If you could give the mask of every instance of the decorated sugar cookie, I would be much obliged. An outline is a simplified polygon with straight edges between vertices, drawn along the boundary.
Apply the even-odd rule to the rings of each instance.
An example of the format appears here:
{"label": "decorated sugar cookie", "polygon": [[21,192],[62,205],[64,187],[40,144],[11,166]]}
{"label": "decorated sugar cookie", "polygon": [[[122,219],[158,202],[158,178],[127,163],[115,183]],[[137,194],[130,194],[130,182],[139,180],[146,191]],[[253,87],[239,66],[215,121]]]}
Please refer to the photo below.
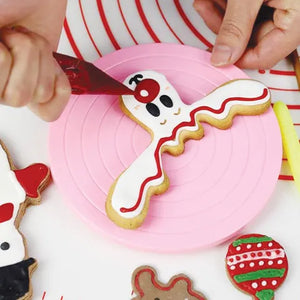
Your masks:
{"label": "decorated sugar cookie", "polygon": [[152,135],[152,142],[144,151],[115,181],[109,191],[106,203],[107,214],[111,220],[121,227],[132,229],[136,228],[142,224],[146,216],[151,196],[155,194],[160,194],[166,191],[169,185],[168,178],[163,169],[161,157],[161,152],[168,152],[173,155],[180,155],[184,149],[184,142],[189,139],[200,139],[203,135],[203,129],[200,122],[205,122],[222,129],[230,128],[234,115],[257,115],[263,113],[270,106],[270,92],[264,85],[257,81],[244,79],[231,81],[219,87],[203,98],[187,106],[181,99],[175,89],[162,74],[152,71],[143,71],[131,75],[123,82],[135,91],[135,95],[121,96],[121,108],[128,116],[147,130]]}
{"label": "decorated sugar cookie", "polygon": [[177,275],[172,277],[167,284],[163,284],[158,280],[156,271],[152,268],[148,266],[142,266],[135,270],[132,276],[132,286],[133,290],[136,295],[132,300],[153,300],[157,299],[164,300],[162,299],[183,300],[205,300],[206,298],[200,293],[194,290],[192,282],[186,275],[182,274]]}
{"label": "decorated sugar cookie", "polygon": [[227,271],[234,285],[244,292],[253,296],[253,300],[273,300],[275,295],[274,291],[281,285],[287,276],[288,268],[288,261],[285,251],[281,245],[270,237],[258,234],[251,234],[238,237],[229,247],[226,257],[226,263]]}
{"label": "decorated sugar cookie", "polygon": [[34,164],[24,169],[16,169],[13,164],[2,142],[0,140],[0,299],[11,300],[24,299],[31,299],[32,291],[30,284],[30,277],[37,264],[35,259],[28,257],[26,252],[25,239],[18,229],[20,221],[24,214],[27,206],[31,204],[38,204],[40,201],[40,191],[44,189],[48,183],[50,178],[50,172],[48,167],[42,164]]}

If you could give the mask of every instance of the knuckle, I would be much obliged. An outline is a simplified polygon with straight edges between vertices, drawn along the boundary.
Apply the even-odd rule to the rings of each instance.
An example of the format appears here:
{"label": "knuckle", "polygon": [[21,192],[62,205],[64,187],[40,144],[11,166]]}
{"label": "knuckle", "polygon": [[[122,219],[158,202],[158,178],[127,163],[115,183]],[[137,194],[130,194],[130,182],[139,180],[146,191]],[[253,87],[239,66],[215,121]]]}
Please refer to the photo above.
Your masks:
{"label": "knuckle", "polygon": [[3,97],[5,102],[14,107],[21,107],[27,105],[30,100],[30,96],[28,91],[23,88],[19,88],[15,89],[10,89],[6,91],[5,92],[4,97]]}
{"label": "knuckle", "polygon": [[38,102],[47,102],[51,97],[53,93],[53,86],[49,83],[45,83],[47,84],[40,84],[36,89],[36,91],[35,98],[39,99],[38,100]]}
{"label": "knuckle", "polygon": [[48,41],[44,38],[40,36],[39,36],[35,38],[34,41],[34,42],[39,49],[44,50],[48,50],[50,49],[50,45]]}
{"label": "knuckle", "polygon": [[222,34],[226,36],[234,37],[235,39],[240,40],[244,38],[244,33],[241,29],[234,21],[228,20],[222,24]]}
{"label": "knuckle", "polygon": [[26,51],[27,52],[35,52],[35,48],[36,48],[32,39],[29,37],[25,35],[20,35],[18,39],[15,44],[16,45],[14,49],[16,50],[14,51],[22,52],[22,53]]}

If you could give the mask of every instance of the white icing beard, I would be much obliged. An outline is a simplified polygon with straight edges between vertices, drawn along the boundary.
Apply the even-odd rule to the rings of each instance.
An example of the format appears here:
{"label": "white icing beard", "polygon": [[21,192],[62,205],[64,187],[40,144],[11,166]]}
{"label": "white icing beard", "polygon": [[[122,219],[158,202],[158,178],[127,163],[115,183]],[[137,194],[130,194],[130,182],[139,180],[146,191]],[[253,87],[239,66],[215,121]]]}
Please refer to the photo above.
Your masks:
{"label": "white icing beard", "polygon": [[[164,145],[177,146],[179,142],[179,138],[180,134],[183,130],[193,132],[199,130],[199,125],[195,121],[198,115],[205,115],[220,120],[226,119],[229,116],[230,110],[233,106],[240,105],[245,107],[263,104],[267,103],[270,98],[270,93],[263,84],[252,80],[236,80],[229,83],[218,88],[202,99],[195,102],[191,105],[185,105],[174,88],[163,75],[153,71],[143,71],[131,75],[123,82],[132,89],[136,89],[136,83],[128,82],[139,73],[140,81],[147,79],[153,79],[158,83],[160,88],[157,96],[151,103],[155,104],[159,111],[159,116],[153,116],[146,108],[147,103],[140,102],[132,95],[122,96],[122,103],[134,118],[151,130],[153,134],[153,140],[146,150],[142,153],[130,167],[121,174],[116,183],[111,198],[111,203],[113,208],[118,214],[124,218],[133,218],[139,215],[144,207],[147,191],[150,186],[160,186],[164,180],[164,177],[161,162],[161,147]],[[121,208],[132,208],[137,202],[141,186],[145,180],[151,178],[157,174],[158,168],[162,169],[162,175],[158,178],[153,179],[145,185],[139,206],[133,211],[121,212]],[[164,142],[159,149],[157,146],[160,142],[162,138],[171,137],[174,129],[183,122],[190,122],[189,124],[179,128],[172,139]],[[168,95],[174,104],[170,107],[165,106],[160,99],[161,95]],[[159,164],[155,162],[154,153],[158,149]]]}

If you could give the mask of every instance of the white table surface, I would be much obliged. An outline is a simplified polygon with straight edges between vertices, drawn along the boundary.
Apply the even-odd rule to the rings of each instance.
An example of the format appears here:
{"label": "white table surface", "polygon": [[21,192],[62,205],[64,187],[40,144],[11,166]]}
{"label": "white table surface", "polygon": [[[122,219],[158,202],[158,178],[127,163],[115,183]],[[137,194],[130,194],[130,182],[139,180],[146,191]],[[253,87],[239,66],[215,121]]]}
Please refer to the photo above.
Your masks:
{"label": "white table surface", "polygon": [[[224,299],[239,300],[252,298],[234,288],[226,275],[224,260],[229,242],[210,249],[181,254],[161,254],[137,251],[115,243],[93,230],[78,217],[65,203],[55,184],[51,184],[43,193],[41,206],[29,207],[21,223],[20,229],[27,239],[29,255],[38,259],[39,265],[32,278],[34,293],[33,300],[70,300],[131,299],[131,276],[134,269],[141,265],[149,265],[156,268],[160,280],[166,282],[175,274],[184,273],[194,281],[194,288],[204,293],[208,299]],[[280,180],[268,204],[258,217],[240,233],[259,233],[271,236],[284,246],[288,256],[290,267],[288,277],[282,287],[276,291],[275,298],[280,300],[295,299],[300,292],[300,196],[293,182]],[[49,125],[36,117],[26,108],[14,109],[0,105],[0,137],[7,146],[16,166],[21,168],[35,162],[49,163],[47,144]],[[272,90],[273,100],[283,100],[292,105],[300,104],[300,96],[294,76],[276,76],[267,71],[263,75],[256,71],[249,71],[250,76],[261,80],[269,86],[277,88]],[[72,19],[79,12],[73,7],[81,3],[74,0],[70,4],[67,16],[69,23],[77,23]],[[64,32],[59,50],[70,54],[74,54]],[[115,6],[117,1],[113,0],[103,1],[110,23],[115,19],[108,5]],[[292,70],[290,64],[283,60],[274,70]],[[300,123],[300,110],[291,111],[295,123]],[[192,10],[192,0],[181,2],[186,11]],[[80,45],[80,32],[73,31],[82,52],[84,54],[84,43]],[[133,1],[122,0],[121,4],[126,6],[126,10],[135,5]],[[113,51],[108,42],[103,47],[105,54]],[[87,51],[86,58],[97,59],[97,54]],[[290,92],[279,90],[278,87],[296,90]],[[200,21],[201,28],[213,38]],[[131,42],[124,40],[122,46],[129,46]],[[149,5],[155,1],[144,2],[140,1],[145,5]],[[190,44],[196,46],[195,40],[191,38]],[[194,23],[197,15],[192,14]],[[95,5],[94,0],[90,0],[91,4]],[[160,0],[161,5],[167,0]],[[299,126],[296,127],[300,136]],[[170,8],[170,13],[176,9]],[[140,32],[136,35],[144,35]],[[170,7],[175,3],[171,2]]]}

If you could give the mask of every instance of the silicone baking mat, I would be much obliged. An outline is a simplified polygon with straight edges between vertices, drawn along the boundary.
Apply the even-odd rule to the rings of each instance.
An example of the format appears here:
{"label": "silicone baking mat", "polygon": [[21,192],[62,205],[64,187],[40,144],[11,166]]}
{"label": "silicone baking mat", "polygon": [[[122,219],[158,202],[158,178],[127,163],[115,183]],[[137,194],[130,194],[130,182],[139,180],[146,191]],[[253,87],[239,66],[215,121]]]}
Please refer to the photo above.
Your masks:
{"label": "silicone baking mat", "polygon": [[[175,158],[163,153],[163,165],[170,179],[170,186],[167,192],[158,196],[153,196],[145,223],[136,230],[126,230],[118,227],[107,218],[105,211],[105,202],[107,193],[115,178],[146,148],[150,141],[149,134],[122,113],[118,103],[118,97],[102,95],[96,96],[73,96],[60,119],[52,124],[50,130],[50,156],[53,178],[70,206],[85,220],[102,233],[127,246],[147,250],[163,252],[179,252],[211,246],[222,242],[240,230],[261,211],[269,199],[276,183],[281,165],[281,140],[276,118],[271,108],[261,116],[235,117],[233,126],[227,130],[219,130],[204,123],[205,136],[200,140],[191,140],[185,143],[185,153]],[[189,104],[202,97],[221,84],[236,78],[246,78],[245,74],[235,67],[216,69],[209,64],[209,53],[192,47],[172,44],[147,44],[119,50],[98,60],[96,65],[121,81],[131,73],[149,69],[163,73],[176,88],[183,101]]]}

